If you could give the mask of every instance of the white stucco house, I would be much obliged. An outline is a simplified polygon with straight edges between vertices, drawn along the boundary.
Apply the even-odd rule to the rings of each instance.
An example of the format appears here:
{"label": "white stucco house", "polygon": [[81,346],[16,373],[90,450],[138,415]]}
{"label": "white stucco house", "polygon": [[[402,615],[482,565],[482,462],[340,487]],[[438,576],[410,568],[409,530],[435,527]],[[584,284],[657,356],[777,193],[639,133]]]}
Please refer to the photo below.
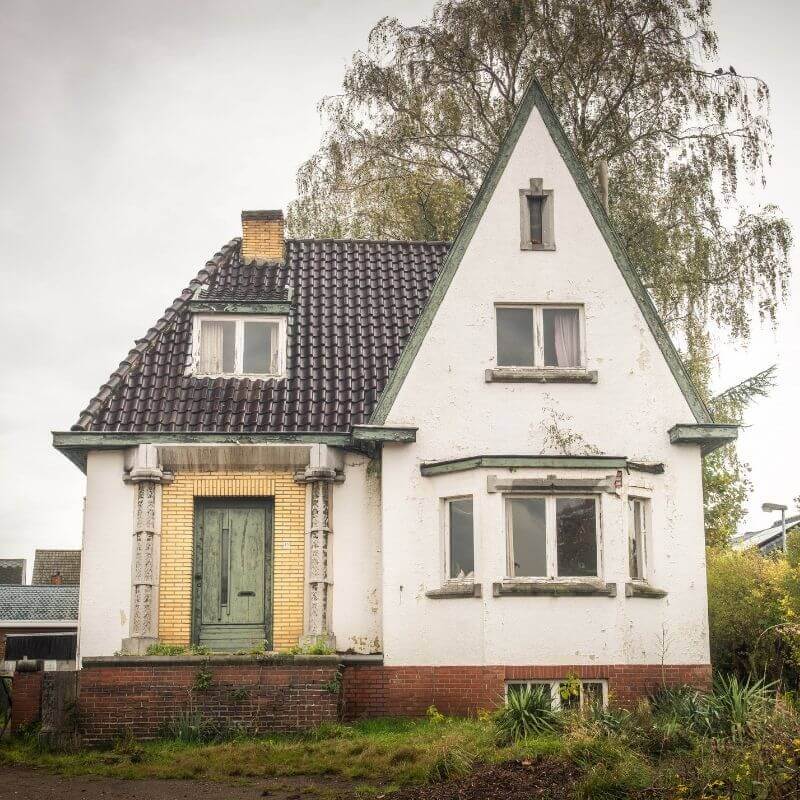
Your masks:
{"label": "white stucco house", "polygon": [[702,683],[710,675],[701,473],[702,455],[736,437],[736,427],[713,423],[538,83],[532,83],[454,243],[285,239],[281,212],[242,212],[243,232],[210,260],[113,373],[70,431],[54,433],[54,444],[87,474],[79,623],[79,657],[137,654],[160,642],[231,652],[262,643],[276,650],[312,643],[328,645],[382,686],[380,710],[414,709],[432,699],[442,707],[496,696],[507,684],[581,678],[585,693],[634,697],[658,681]]}

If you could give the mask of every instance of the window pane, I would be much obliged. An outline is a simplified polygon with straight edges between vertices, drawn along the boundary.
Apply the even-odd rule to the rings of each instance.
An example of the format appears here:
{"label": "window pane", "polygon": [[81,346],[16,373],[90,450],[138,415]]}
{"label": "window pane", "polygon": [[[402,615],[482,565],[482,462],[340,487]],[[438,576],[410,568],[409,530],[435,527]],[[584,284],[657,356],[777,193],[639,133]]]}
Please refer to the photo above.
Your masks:
{"label": "window pane", "polygon": [[578,309],[554,309],[544,308],[542,312],[543,316],[543,332],[544,360],[545,366],[572,367],[580,367],[580,347],[579,314]]}
{"label": "window pane", "polygon": [[582,685],[582,706],[584,710],[588,710],[596,708],[601,708],[603,705],[603,685],[599,682],[584,682]]}
{"label": "window pane", "polygon": [[559,694],[560,706],[562,710],[577,710],[580,706],[580,695],[581,687],[571,681],[560,683],[558,688]]}
{"label": "window pane", "polygon": [[449,501],[450,562],[449,569],[449,577],[454,578],[470,576],[474,571],[473,510],[473,503],[472,498],[464,498]]}
{"label": "window pane", "polygon": [[547,576],[546,539],[546,507],[544,498],[521,498],[510,500],[513,552],[513,575],[518,576]]}
{"label": "window pane", "polygon": [[529,204],[530,228],[531,242],[535,244],[541,244],[543,241],[543,216],[544,196],[534,196],[528,198]]}
{"label": "window pane", "polygon": [[273,354],[275,327],[273,323],[253,322],[244,322],[244,331],[243,372],[247,374],[271,374],[275,372],[273,361]]}
{"label": "window pane", "polygon": [[597,576],[596,522],[595,511],[595,500],[590,498],[557,498],[556,503],[557,559],[558,575],[564,577]]}
{"label": "window pane", "polygon": [[628,540],[630,577],[633,579],[641,579],[642,577],[640,566],[640,560],[639,545],[641,541],[641,513],[642,509],[640,501],[633,499],[629,499]]}
{"label": "window pane", "polygon": [[235,369],[234,353],[235,349],[235,321],[201,321],[200,340],[200,356],[199,371],[203,374],[212,374],[233,373]]}
{"label": "window pane", "polygon": [[533,366],[534,362],[533,333],[533,310],[529,308],[497,308],[497,362],[499,366]]}

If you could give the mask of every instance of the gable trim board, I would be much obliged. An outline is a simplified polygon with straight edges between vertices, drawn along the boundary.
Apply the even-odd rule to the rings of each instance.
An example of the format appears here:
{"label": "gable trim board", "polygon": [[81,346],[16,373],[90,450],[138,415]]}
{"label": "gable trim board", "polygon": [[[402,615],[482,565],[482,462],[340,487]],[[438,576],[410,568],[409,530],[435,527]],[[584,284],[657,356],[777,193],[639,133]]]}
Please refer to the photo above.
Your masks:
{"label": "gable trim board", "polygon": [[420,463],[420,475],[427,477],[484,468],[545,468],[566,469],[570,468],[585,469],[627,469],[630,464],[625,457],[609,456],[581,456],[547,455],[532,456],[520,455],[481,455],[477,456],[434,462]]}
{"label": "gable trim board", "polygon": [[639,308],[698,424],[712,425],[713,418],[694,385],[648,293],[631,263],[623,245],[616,234],[607,213],[598,200],[586,171],[580,162],[538,81],[532,79],[515,114],[513,121],[486,176],[473,201],[431,291],[430,296],[418,319],[370,418],[370,424],[384,424],[467,249],[534,108],[538,110],[549,133],[552,138]]}
{"label": "gable trim board", "polygon": [[718,424],[676,424],[668,431],[671,444],[700,444],[703,455],[707,455],[722,446],[736,440],[738,436],[738,425],[717,423]]}

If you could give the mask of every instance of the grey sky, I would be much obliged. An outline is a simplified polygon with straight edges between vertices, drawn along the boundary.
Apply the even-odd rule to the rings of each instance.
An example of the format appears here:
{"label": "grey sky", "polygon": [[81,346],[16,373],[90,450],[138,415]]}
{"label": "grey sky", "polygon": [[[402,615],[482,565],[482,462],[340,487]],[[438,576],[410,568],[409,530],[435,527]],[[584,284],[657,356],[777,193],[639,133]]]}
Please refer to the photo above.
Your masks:
{"label": "grey sky", "polygon": [[[326,94],[335,93],[353,50],[365,47],[368,31],[381,16],[394,15],[411,24],[429,14],[433,0],[349,0],[345,2],[227,0],[223,2],[145,2],[0,0],[0,268],[3,276],[0,403],[0,557],[32,557],[34,547],[79,547],[84,476],[49,445],[51,429],[67,429],[110,372],[207,258],[238,232],[241,208],[285,207],[293,196],[295,167],[315,149],[321,131],[316,103]],[[756,13],[743,0],[717,0],[715,13],[721,38],[721,64],[764,77],[772,88],[775,155],[765,198],[780,204],[800,236],[800,191],[796,186],[800,162],[794,141],[800,122],[796,33],[800,25],[800,10],[793,1],[765,0]],[[765,499],[787,501],[800,492],[788,453],[798,442],[795,419],[800,393],[800,279],[795,278],[795,292],[777,335],[759,331],[747,353],[721,346],[725,361],[720,387],[778,360],[781,386],[749,416],[752,427],[743,435],[743,455],[753,464],[754,507]]]}

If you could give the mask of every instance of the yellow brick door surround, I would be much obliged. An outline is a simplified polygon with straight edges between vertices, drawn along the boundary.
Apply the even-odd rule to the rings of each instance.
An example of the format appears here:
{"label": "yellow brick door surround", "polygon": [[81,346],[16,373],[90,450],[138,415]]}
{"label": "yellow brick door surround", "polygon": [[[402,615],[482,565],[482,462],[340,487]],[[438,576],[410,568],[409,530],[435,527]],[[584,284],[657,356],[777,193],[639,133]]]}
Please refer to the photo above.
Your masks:
{"label": "yellow brick door surround", "polygon": [[176,471],[172,482],[162,487],[161,529],[161,548],[158,638],[163,643],[187,646],[191,643],[194,534],[194,511],[196,498],[240,497],[274,497],[273,623],[273,647],[277,650],[296,646],[303,631],[305,579],[305,543],[306,487],[295,482],[293,470],[287,469],[258,472],[232,471]]}

